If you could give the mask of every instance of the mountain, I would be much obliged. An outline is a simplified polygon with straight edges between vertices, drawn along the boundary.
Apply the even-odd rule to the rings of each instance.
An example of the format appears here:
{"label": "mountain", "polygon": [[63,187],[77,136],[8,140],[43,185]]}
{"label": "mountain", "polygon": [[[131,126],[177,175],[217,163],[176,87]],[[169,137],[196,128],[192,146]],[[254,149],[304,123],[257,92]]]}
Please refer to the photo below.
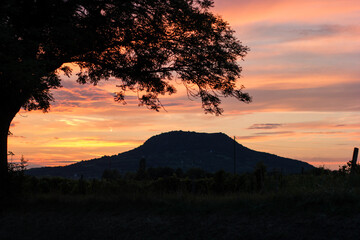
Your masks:
{"label": "mountain", "polygon": [[234,172],[234,151],[236,156],[236,172],[240,173],[253,171],[256,164],[261,161],[267,166],[268,171],[277,170],[286,173],[296,173],[313,168],[310,164],[300,161],[281,157],[267,153],[255,151],[245,147],[223,133],[204,133],[177,131],[173,131],[151,137],[142,145],[132,150],[112,156],[104,156],[100,158],[80,162],[62,167],[46,167],[29,169],[26,174],[37,176],[49,176],[78,177],[82,175],[86,178],[100,178],[105,168],[117,169],[120,173],[133,172],[137,171],[140,159],[145,158],[147,167],[162,167],[181,168],[184,170],[191,168],[201,168],[209,172],[215,172],[221,169],[230,172]]}

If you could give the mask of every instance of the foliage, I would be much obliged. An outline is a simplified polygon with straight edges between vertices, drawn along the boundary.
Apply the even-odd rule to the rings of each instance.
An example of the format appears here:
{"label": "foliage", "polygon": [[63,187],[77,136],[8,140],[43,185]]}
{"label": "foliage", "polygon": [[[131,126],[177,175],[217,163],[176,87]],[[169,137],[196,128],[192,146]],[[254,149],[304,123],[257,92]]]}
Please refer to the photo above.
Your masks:
{"label": "foliage", "polygon": [[[27,167],[27,164],[28,160],[25,160],[24,156],[22,155],[20,159],[20,163],[14,163],[12,162],[8,164],[8,171],[11,172],[12,175],[24,175],[24,173]],[[9,152],[9,155],[15,155],[11,152]]]}
{"label": "foliage", "polygon": [[347,174],[349,173],[360,174],[360,165],[356,164],[353,166],[351,165],[353,165],[351,160],[347,162],[346,165],[340,166],[338,171],[339,171],[340,174]]}
{"label": "foliage", "polygon": [[119,82],[119,90],[114,96],[115,100],[125,104],[125,91],[134,91],[138,93],[139,104],[158,111],[162,107],[158,95],[173,94],[177,89],[171,84],[171,80],[180,80],[186,88],[189,97],[200,98],[205,112],[218,115],[222,113],[220,97],[232,97],[248,104],[251,100],[249,94],[243,92],[243,86],[235,86],[242,70],[237,61],[245,57],[249,49],[235,38],[234,32],[222,18],[210,12],[213,2],[209,0],[180,0],[174,1],[152,0],[126,0],[122,1],[102,0],[43,0],[35,1],[13,0],[1,0],[0,8],[0,102],[5,103],[0,110],[0,175],[7,176],[7,139],[11,122],[20,109],[48,111],[53,100],[51,90],[61,87],[60,73],[70,76],[75,65],[81,69],[77,74],[77,82],[81,84],[89,83],[96,85],[100,80],[115,77]]}
{"label": "foliage", "polygon": [[61,1],[57,0],[38,1],[3,0],[0,6],[0,38],[2,43],[0,46],[2,98],[16,100],[13,104],[20,104],[24,109],[31,110],[37,109],[48,110],[53,99],[49,90],[61,86],[60,80],[57,74],[62,71],[69,76],[72,72],[71,65],[62,65],[66,63],[73,63],[79,66],[81,70],[77,75],[77,81],[82,84],[89,83],[96,84],[102,79],[109,79],[112,75],[121,81],[118,86],[120,90],[115,97],[116,101],[125,102],[125,90],[145,91],[139,97],[140,105],[145,105],[152,109],[158,110],[161,106],[157,95],[172,94],[177,90],[168,82],[175,77],[182,80],[190,96],[201,98],[205,111],[220,114],[223,110],[219,107],[220,101],[219,96],[232,96],[243,102],[250,102],[250,96],[242,91],[242,87],[236,90],[235,81],[240,76],[241,68],[236,61],[238,57],[243,58],[249,49],[241,44],[233,35],[233,31],[224,20],[210,12],[213,2],[208,0],[200,0],[196,1],[184,0],[177,1],[143,0],[138,1],[130,0],[123,1],[97,0],[88,1],[78,0]]}
{"label": "foliage", "polygon": [[146,177],[146,160],[145,158],[141,158],[139,162],[139,165],[138,170],[136,176],[137,179],[142,180],[140,179],[145,179]]}
{"label": "foliage", "polygon": [[221,170],[215,173],[207,173],[201,177],[193,177],[194,170],[188,171],[180,177],[176,173],[172,168],[150,168],[145,171],[147,178],[139,179],[137,174],[121,176],[116,170],[105,170],[101,180],[81,178],[77,180],[71,179],[52,177],[54,178],[46,178],[26,177],[26,181],[27,191],[34,191],[38,193],[85,194],[111,194],[109,195],[141,193],[146,194],[158,193],[165,194],[172,193],[218,195],[222,195],[238,193],[246,193],[253,194],[257,193],[266,194],[295,194],[308,193],[321,191],[326,192],[347,191],[350,189],[358,189],[360,192],[360,178],[358,175],[340,174],[339,171],[332,171],[321,168],[317,171],[312,171],[302,174],[284,175],[279,172],[271,172],[267,173],[263,165],[259,163],[252,173],[240,174],[232,174]]}
{"label": "foliage", "polygon": [[255,167],[254,174],[256,178],[256,186],[257,190],[261,190],[264,186],[265,177],[266,171],[266,166],[262,163],[264,162],[258,162]]}
{"label": "foliage", "polygon": [[153,179],[154,180],[158,179],[162,177],[169,177],[174,175],[174,169],[173,169],[169,167],[164,167],[152,168],[152,167],[147,169],[146,174],[147,175],[149,179]]}
{"label": "foliage", "polygon": [[103,173],[101,178],[104,180],[111,181],[116,180],[120,178],[121,178],[121,176],[119,172],[115,169],[105,169]]}
{"label": "foliage", "polygon": [[27,167],[27,159],[26,161],[23,155],[22,155],[19,163],[12,162],[8,164],[8,174],[7,178],[3,178],[3,180],[0,184],[0,201],[5,200],[3,199],[9,198],[11,199],[12,197],[21,196],[23,191],[24,191],[24,185],[26,181],[27,177],[25,175],[25,171]]}
{"label": "foliage", "polygon": [[[318,171],[306,172],[302,174],[284,175],[279,171],[265,172],[263,189],[257,190],[256,172],[238,175],[220,171],[213,174],[207,173],[205,178],[191,179],[185,173],[182,178],[176,175],[151,179],[137,180],[134,174],[131,178],[121,177],[110,181],[103,179],[78,179],[25,177],[22,197],[2,204],[3,228],[4,237],[22,239],[23,232],[16,234],[26,222],[30,238],[58,238],[59,227],[67,233],[61,238],[89,238],[93,239],[134,238],[147,238],[168,239],[177,236],[184,236],[184,230],[191,230],[191,234],[186,234],[187,238],[235,238],[266,239],[290,239],[300,232],[306,235],[311,230],[310,238],[320,239],[326,231],[329,238],[336,236],[347,239],[353,239],[357,232],[358,216],[360,209],[360,174],[341,174],[337,171],[326,171],[322,168]],[[313,235],[315,229],[321,227],[321,234]],[[252,229],[257,235],[249,235],[249,225]],[[333,226],[341,226],[341,232]],[[109,218],[113,224],[109,225]],[[92,226],[91,230],[85,226]],[[83,233],[80,229],[87,229]],[[305,227],[299,230],[300,225]],[[199,232],[209,233],[204,235]]]}
{"label": "foliage", "polygon": [[[321,167],[315,171],[311,171],[300,174],[284,175],[278,171],[269,172],[259,163],[252,173],[240,174],[234,174],[223,171],[219,171],[215,173],[207,173],[199,178],[194,178],[191,171],[183,173],[182,177],[178,176],[175,171],[167,168],[150,168],[145,171],[147,178],[139,179],[136,174],[122,176],[115,170],[105,170],[102,179],[70,179],[55,177],[48,177],[38,178],[24,175],[15,187],[18,187],[17,194],[12,194],[13,198],[20,195],[23,200],[29,197],[39,199],[46,197],[78,199],[75,201],[85,201],[85,199],[102,199],[108,201],[140,201],[139,206],[147,205],[150,200],[158,199],[160,205],[162,200],[169,199],[173,202],[192,201],[191,199],[201,199],[209,204],[228,204],[234,208],[240,204],[242,209],[251,208],[260,209],[271,204],[271,209],[294,210],[298,207],[311,210],[318,208],[324,209],[324,211],[350,211],[355,205],[347,206],[359,200],[360,186],[360,174],[344,174],[339,171],[331,171]],[[259,173],[261,173],[261,188],[259,188]],[[148,174],[149,169],[152,174]]]}
{"label": "foliage", "polygon": [[191,179],[198,179],[206,177],[206,173],[203,169],[199,168],[191,168],[187,170],[186,175],[188,177]]}

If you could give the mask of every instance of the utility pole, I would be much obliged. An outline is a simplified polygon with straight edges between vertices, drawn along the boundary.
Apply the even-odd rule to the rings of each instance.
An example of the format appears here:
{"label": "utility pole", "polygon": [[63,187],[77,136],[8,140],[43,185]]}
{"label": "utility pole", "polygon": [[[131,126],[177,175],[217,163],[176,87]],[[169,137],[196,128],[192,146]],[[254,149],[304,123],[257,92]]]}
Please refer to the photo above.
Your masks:
{"label": "utility pole", "polygon": [[353,157],[351,163],[351,167],[350,171],[351,173],[355,173],[357,169],[356,170],[357,166],[357,161],[359,149],[355,147],[353,153]]}
{"label": "utility pole", "polygon": [[234,176],[236,173],[236,138],[234,135]]}

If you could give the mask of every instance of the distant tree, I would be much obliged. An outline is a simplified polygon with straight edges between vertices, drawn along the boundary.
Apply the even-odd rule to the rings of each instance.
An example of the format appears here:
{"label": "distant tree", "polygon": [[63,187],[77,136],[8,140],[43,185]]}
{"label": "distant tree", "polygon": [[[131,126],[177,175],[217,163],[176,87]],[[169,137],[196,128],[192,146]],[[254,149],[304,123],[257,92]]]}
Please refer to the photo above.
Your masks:
{"label": "distant tree", "polygon": [[140,180],[144,179],[146,176],[146,160],[145,158],[141,158],[139,162],[139,165],[136,178]]}
{"label": "distant tree", "polygon": [[[8,171],[12,173],[13,175],[22,176],[23,176],[27,168],[27,164],[28,160],[25,160],[24,156],[22,155],[20,159],[20,162],[16,163],[12,162],[8,164]],[[10,153],[12,153],[14,155],[11,151]]]}
{"label": "distant tree", "polygon": [[265,181],[266,169],[266,167],[263,162],[258,162],[255,167],[254,172],[254,173],[256,180],[256,189],[259,190],[263,189]]}
{"label": "distant tree", "polygon": [[214,175],[214,188],[215,192],[220,193],[224,193],[225,191],[225,185],[226,175],[227,175],[225,171],[223,170],[218,170]]}
{"label": "distant tree", "polygon": [[117,180],[121,178],[121,175],[117,169],[105,169],[102,174],[102,177],[100,177],[104,180],[112,181]]}
{"label": "distant tree", "polygon": [[204,178],[206,175],[206,171],[200,168],[191,168],[186,171],[187,178],[188,176],[191,179],[197,179]]}
{"label": "distant tree", "polygon": [[184,176],[184,173],[182,169],[181,168],[177,168],[175,171],[175,173],[176,177],[181,178],[185,177]]}
{"label": "distant tree", "polygon": [[162,106],[157,96],[176,93],[176,89],[169,81],[175,78],[181,80],[187,89],[189,97],[200,97],[204,111],[218,115],[222,113],[220,96],[231,96],[243,102],[251,102],[250,96],[242,91],[243,87],[237,88],[235,84],[242,71],[236,60],[244,57],[249,49],[235,38],[233,32],[225,21],[209,11],[213,4],[211,0],[73,0],[1,0],[0,5],[0,100],[2,104],[0,111],[0,175],[7,175],[7,139],[10,123],[21,108],[28,110],[49,110],[52,97],[50,90],[62,87],[58,74],[62,72],[69,76],[72,72],[70,62],[80,67],[77,80],[81,84],[90,83],[95,85],[102,79],[117,78],[119,90],[114,99],[125,104],[125,90],[139,91],[139,105],[144,105],[157,111]]}
{"label": "distant tree", "polygon": [[172,168],[168,167],[160,167],[154,168],[150,167],[152,168],[148,168],[146,172],[147,172],[147,176],[151,179],[155,180],[159,178],[164,178],[168,177],[173,176],[175,171]]}

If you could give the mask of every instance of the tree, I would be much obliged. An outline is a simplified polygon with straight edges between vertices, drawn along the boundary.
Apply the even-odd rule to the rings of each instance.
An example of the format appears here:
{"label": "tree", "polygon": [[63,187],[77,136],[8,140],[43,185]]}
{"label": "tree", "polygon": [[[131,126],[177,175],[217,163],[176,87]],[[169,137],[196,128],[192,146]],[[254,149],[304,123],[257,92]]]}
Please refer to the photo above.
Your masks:
{"label": "tree", "polygon": [[7,139],[10,123],[20,109],[48,111],[53,98],[50,90],[62,87],[58,74],[62,72],[69,76],[72,72],[69,62],[78,65],[81,70],[77,75],[79,84],[91,83],[95,85],[102,79],[113,77],[119,80],[119,90],[114,97],[116,101],[125,103],[125,92],[131,90],[139,92],[139,105],[144,105],[157,111],[162,106],[157,96],[176,93],[176,89],[171,83],[172,78],[180,79],[187,89],[190,97],[200,97],[204,111],[218,115],[222,113],[220,96],[233,97],[244,102],[251,102],[250,96],[242,91],[244,87],[236,88],[236,81],[242,71],[237,62],[238,58],[243,58],[249,49],[235,38],[231,29],[224,20],[210,12],[213,2],[209,0],[2,0],[0,4],[0,100],[2,104],[0,111],[0,173],[6,176],[7,162]]}
{"label": "tree", "polygon": [[139,180],[143,180],[146,176],[146,160],[145,158],[141,158],[139,162],[139,166],[136,174],[136,178]]}

